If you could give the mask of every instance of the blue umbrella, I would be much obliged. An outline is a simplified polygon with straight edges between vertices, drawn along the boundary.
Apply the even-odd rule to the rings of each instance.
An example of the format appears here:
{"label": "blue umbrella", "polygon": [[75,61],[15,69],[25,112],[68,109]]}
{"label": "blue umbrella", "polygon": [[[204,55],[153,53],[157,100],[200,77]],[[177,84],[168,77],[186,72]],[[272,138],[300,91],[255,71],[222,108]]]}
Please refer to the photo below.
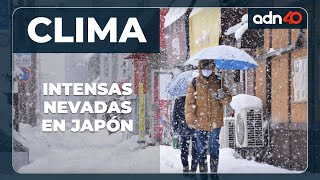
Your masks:
{"label": "blue umbrella", "polygon": [[189,71],[183,72],[172,79],[166,87],[166,90],[167,94],[171,97],[186,96],[187,92],[188,86],[194,77],[198,76],[198,70],[193,70],[195,71]]}
{"label": "blue umbrella", "polygon": [[202,50],[189,59],[185,64],[190,64],[196,66],[197,66],[199,61],[205,59],[211,59],[215,61],[216,67],[217,69],[230,70],[246,70],[257,67],[258,65],[254,59],[248,54],[244,51],[240,49],[231,46],[221,45],[219,46],[213,46]]}

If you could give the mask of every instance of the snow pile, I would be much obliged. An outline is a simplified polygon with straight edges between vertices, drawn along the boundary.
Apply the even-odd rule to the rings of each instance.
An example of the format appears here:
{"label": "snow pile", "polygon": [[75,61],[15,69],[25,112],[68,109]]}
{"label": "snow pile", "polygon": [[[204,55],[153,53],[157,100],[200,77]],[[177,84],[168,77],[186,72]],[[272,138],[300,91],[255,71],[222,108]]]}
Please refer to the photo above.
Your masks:
{"label": "snow pile", "polygon": [[235,37],[237,41],[241,39],[242,35],[245,33],[248,28],[248,23],[245,23],[240,27],[239,28],[235,33]]}
{"label": "snow pile", "polygon": [[30,150],[30,160],[32,161],[40,157],[47,155],[50,151],[60,149],[69,150],[76,149],[80,149],[84,147],[95,147],[98,143],[100,147],[105,147],[112,146],[112,144],[120,143],[122,140],[122,133],[116,133],[109,136],[107,130],[100,131],[97,133],[86,132],[80,133],[73,133],[70,131],[51,133],[45,133],[41,131],[41,126],[32,127],[27,124],[20,123],[20,133],[14,131],[13,134],[14,138],[17,138],[18,142],[22,137],[25,141],[20,142]]}
{"label": "snow pile", "polygon": [[273,48],[270,48],[268,52],[269,53],[270,53],[277,51]]}
{"label": "snow pile", "polygon": [[30,153],[30,164],[19,169],[18,170],[19,173],[154,173],[159,172],[160,167],[159,157],[160,151],[159,146],[149,147],[143,150],[137,142],[139,136],[133,136],[128,139],[124,138],[124,133],[119,132],[109,135],[106,130],[95,133],[88,132],[78,133],[67,132],[45,133],[41,132],[41,127],[33,127],[24,124],[20,124],[20,133],[14,131],[13,134],[14,138],[16,139],[28,148]]}
{"label": "snow pile", "polygon": [[241,39],[242,35],[245,33],[248,28],[248,14],[246,14],[242,16],[241,21],[241,22],[229,28],[225,33],[225,35],[228,35],[235,34],[235,37],[237,41]]}
{"label": "snow pile", "polygon": [[248,14],[246,14],[242,16],[241,21],[245,23],[246,22],[248,22]]}
{"label": "snow pile", "polygon": [[225,33],[225,35],[230,35],[235,33],[242,25],[243,24],[239,23],[229,28]]}
{"label": "snow pile", "polygon": [[233,109],[237,112],[239,112],[242,110],[240,109],[249,108],[262,108],[262,103],[261,99],[255,96],[253,96],[245,94],[239,94],[237,95],[232,97],[232,100],[230,104]]}

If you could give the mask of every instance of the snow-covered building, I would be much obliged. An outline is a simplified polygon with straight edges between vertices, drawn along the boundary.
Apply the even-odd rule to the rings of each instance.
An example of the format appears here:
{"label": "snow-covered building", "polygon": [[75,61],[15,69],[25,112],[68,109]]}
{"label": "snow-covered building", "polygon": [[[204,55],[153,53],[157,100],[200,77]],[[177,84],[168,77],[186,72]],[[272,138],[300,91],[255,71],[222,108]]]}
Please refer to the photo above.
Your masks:
{"label": "snow-covered building", "polygon": [[274,29],[258,30],[245,28],[247,9],[243,8],[221,8],[221,29],[223,33],[221,35],[220,44],[235,46],[244,50],[256,59],[259,65],[256,69],[245,71],[236,71],[234,74],[234,83],[238,85],[237,91],[241,93],[257,96],[262,100],[264,119],[268,122],[264,126],[268,131],[266,134],[265,148],[240,148],[239,150],[243,156],[249,157],[255,155],[257,161],[263,161],[273,165],[284,167],[288,169],[303,170],[307,167],[307,104],[308,100],[307,87],[308,77],[307,70],[307,34],[305,30],[291,29]]}
{"label": "snow-covered building", "polygon": [[[160,84],[162,77],[167,76],[172,74],[168,71],[166,65],[167,58],[165,44],[165,17],[169,10],[168,8],[160,8],[160,53],[149,54],[140,53],[136,53],[130,54],[124,58],[133,62],[134,75],[133,76],[134,93],[137,99],[137,103],[139,103],[139,99],[143,96],[144,100],[144,107],[137,106],[139,107],[137,109],[143,108],[143,111],[136,116],[139,125],[142,129],[143,134],[141,139],[147,140],[149,143],[153,144],[161,141],[163,130],[160,119],[161,109],[161,104],[160,87],[165,85]],[[143,93],[139,93],[139,87],[141,83],[143,86]],[[149,138],[152,141],[148,141]]]}
{"label": "snow-covered building", "polygon": [[263,48],[258,48],[256,52],[259,66],[255,72],[255,79],[256,95],[262,99],[263,103],[263,109],[265,110],[266,118],[270,123],[270,126],[268,150],[271,155],[267,161],[268,163],[296,170],[305,170],[307,167],[307,155],[308,103],[308,81],[307,34],[306,30],[292,29],[264,29],[264,44]]}

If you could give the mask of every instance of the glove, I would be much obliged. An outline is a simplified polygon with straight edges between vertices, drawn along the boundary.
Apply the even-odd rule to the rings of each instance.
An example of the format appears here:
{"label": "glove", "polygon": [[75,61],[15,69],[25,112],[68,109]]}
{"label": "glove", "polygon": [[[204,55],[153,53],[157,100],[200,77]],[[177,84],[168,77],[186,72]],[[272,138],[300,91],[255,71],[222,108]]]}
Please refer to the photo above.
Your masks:
{"label": "glove", "polygon": [[212,94],[213,98],[217,100],[223,99],[225,95],[224,91],[222,90],[224,89],[218,89],[218,91],[217,92]]}

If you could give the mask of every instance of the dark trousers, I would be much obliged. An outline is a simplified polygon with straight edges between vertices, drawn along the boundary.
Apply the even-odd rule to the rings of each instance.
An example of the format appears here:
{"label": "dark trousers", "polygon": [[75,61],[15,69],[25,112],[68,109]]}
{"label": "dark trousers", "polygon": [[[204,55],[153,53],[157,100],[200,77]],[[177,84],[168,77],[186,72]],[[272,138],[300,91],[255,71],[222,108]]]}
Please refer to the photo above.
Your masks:
{"label": "dark trousers", "polygon": [[199,165],[202,166],[206,166],[207,164],[207,151],[209,146],[210,162],[210,168],[213,169],[215,165],[216,167],[217,165],[213,163],[216,162],[219,160],[219,150],[220,146],[219,141],[219,136],[221,128],[216,128],[211,131],[197,130],[196,129],[197,149]]}
{"label": "dark trousers", "polygon": [[191,154],[192,158],[191,165],[191,171],[196,171],[198,162],[197,160],[197,156],[196,139],[193,135],[189,136],[181,136],[181,148],[180,146],[181,152],[181,158],[182,164],[184,167],[188,167],[189,165],[188,158],[189,152],[189,148],[191,142],[192,144],[192,150]]}

